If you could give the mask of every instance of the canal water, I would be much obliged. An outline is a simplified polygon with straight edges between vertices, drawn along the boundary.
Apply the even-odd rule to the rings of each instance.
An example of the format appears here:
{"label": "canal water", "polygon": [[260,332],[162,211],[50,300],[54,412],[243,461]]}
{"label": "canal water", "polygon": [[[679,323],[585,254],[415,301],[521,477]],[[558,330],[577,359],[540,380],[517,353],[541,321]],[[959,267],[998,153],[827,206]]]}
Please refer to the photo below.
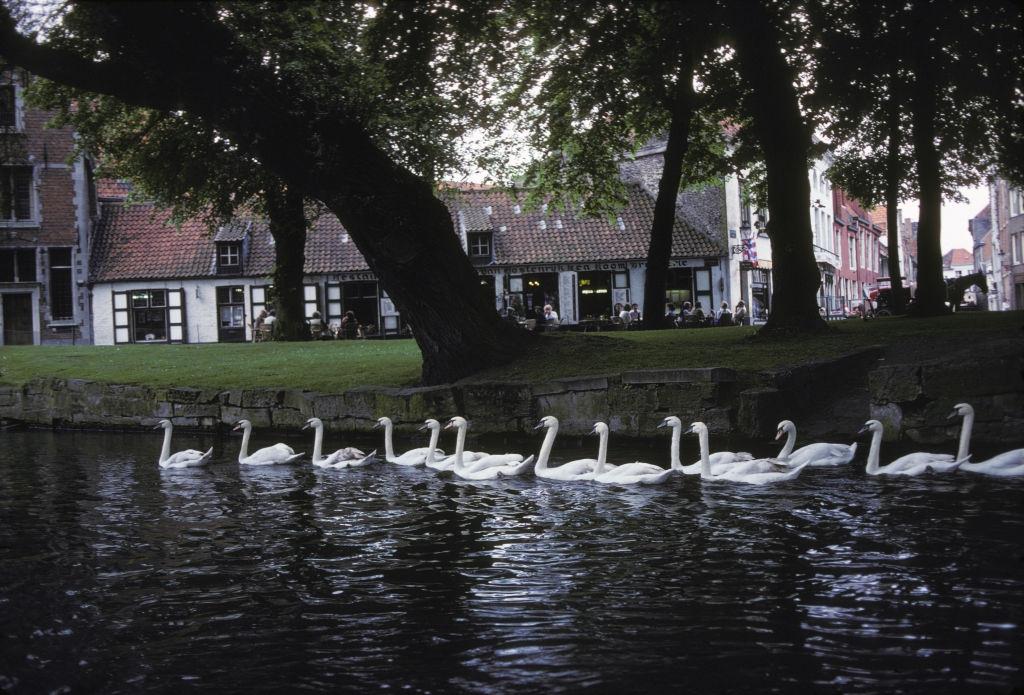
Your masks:
{"label": "canal water", "polygon": [[[794,692],[1005,692],[1024,683],[1024,482],[958,474],[895,480],[865,476],[863,451],[849,468],[809,470],[790,484],[755,487],[677,478],[662,487],[634,489],[522,479],[472,483],[439,476],[432,471],[381,465],[349,471],[318,471],[307,465],[241,470],[235,461],[238,441],[176,432],[176,448],[215,446],[215,463],[207,470],[162,471],[155,466],[162,435],[30,432],[0,432],[0,690],[16,693],[181,691],[239,692],[399,690],[405,692]],[[612,448],[612,460],[667,461],[667,438]],[[773,444],[750,442],[757,455],[772,453]],[[696,459],[696,442],[686,441],[683,458]],[[559,458],[580,456],[567,439]]]}

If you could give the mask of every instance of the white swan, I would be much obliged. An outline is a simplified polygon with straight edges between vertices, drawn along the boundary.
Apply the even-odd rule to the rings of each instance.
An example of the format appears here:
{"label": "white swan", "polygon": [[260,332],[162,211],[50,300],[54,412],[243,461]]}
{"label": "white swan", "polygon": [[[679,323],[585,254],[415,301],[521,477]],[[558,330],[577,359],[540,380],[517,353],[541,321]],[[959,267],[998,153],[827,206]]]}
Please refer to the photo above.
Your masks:
{"label": "white swan", "polygon": [[709,439],[707,427],[703,422],[694,422],[688,431],[698,435],[701,457],[701,479],[724,480],[758,485],[786,481],[796,478],[807,464],[792,467],[771,459],[757,459],[736,464],[727,470],[719,474],[714,474],[710,461],[709,448]]}
{"label": "white swan", "polygon": [[415,448],[405,452],[399,456],[395,455],[393,443],[393,421],[387,417],[380,417],[374,428],[384,428],[385,444],[385,460],[390,463],[407,466],[420,466],[424,465],[428,451],[434,450],[434,456],[444,456],[444,452],[436,447],[439,432],[431,432],[431,438],[432,446]]}
{"label": "white swan", "polygon": [[255,451],[252,455],[248,455],[248,446],[253,426],[249,420],[243,419],[237,422],[233,430],[243,429],[243,437],[238,459],[239,464],[248,465],[268,465],[290,463],[304,456],[304,452],[296,454],[292,448],[282,443],[278,443]]}
{"label": "white swan", "polygon": [[[680,452],[680,443],[682,431],[682,422],[677,416],[669,416],[664,419],[657,428],[668,427],[672,428],[671,449],[670,448],[671,469],[677,473],[689,475],[701,475],[701,460],[689,465],[681,465]],[[712,475],[718,475],[728,470],[735,464],[754,460],[753,455],[747,452],[736,452],[724,451],[709,454]]]}
{"label": "white swan", "polygon": [[172,436],[173,426],[170,420],[163,419],[153,429],[163,428],[165,432],[163,443],[158,462],[161,468],[176,469],[202,466],[208,463],[212,455],[213,447],[204,453],[197,450],[189,449],[170,455],[170,445]]}
{"label": "white swan", "polygon": [[856,442],[850,445],[833,443],[814,443],[806,445],[794,451],[796,439],[796,426],[791,420],[783,420],[778,425],[776,440],[780,439],[785,433],[787,437],[785,445],[776,458],[793,467],[805,463],[813,467],[844,465],[850,462],[854,458],[857,447]]}
{"label": "white swan", "polygon": [[302,428],[303,430],[311,428],[315,429],[314,445],[312,459],[313,466],[324,468],[338,468],[361,467],[374,462],[376,454],[375,450],[368,455],[356,448],[350,447],[340,449],[324,457],[322,453],[323,434],[324,428],[322,420],[314,417],[309,419]]}
{"label": "white swan", "polygon": [[[959,470],[970,472],[1002,477],[1015,477],[1024,476],[1024,448],[1004,452],[997,455],[988,460],[975,463],[966,462],[961,465]],[[969,458],[970,439],[975,415],[973,407],[966,403],[961,403],[954,406],[955,410],[950,414],[949,419],[959,416],[963,417],[958,450],[956,457],[959,461]]]}
{"label": "white swan", "polygon": [[455,416],[445,425],[445,429],[457,428],[457,438],[453,473],[459,477],[471,480],[481,480],[494,479],[500,476],[518,476],[533,467],[534,459],[533,454],[525,459],[518,454],[490,455],[474,463],[479,467],[470,470],[462,459],[468,422],[464,418]]}
{"label": "white swan", "polygon": [[[425,465],[429,468],[440,471],[450,471],[454,468],[455,462],[455,455],[445,456],[443,451],[438,455],[438,450],[435,449],[433,453],[425,456]],[[419,430],[427,429],[431,430],[431,443],[436,445],[436,439],[433,432],[437,432],[439,437],[442,426],[436,419],[427,419]],[[471,464],[490,455],[485,452],[481,452],[463,451],[463,463]]]}
{"label": "white swan", "polygon": [[607,424],[603,422],[596,422],[593,430],[599,435],[600,441],[597,465],[594,471],[592,479],[597,482],[607,484],[628,485],[637,484],[654,485],[664,483],[673,473],[672,468],[664,469],[653,464],[638,462],[621,464],[612,469],[606,468],[607,443],[609,432]]}
{"label": "white swan", "polygon": [[[585,459],[573,460],[556,467],[549,468],[547,464],[559,427],[559,420],[553,416],[544,416],[534,430],[548,428],[534,469],[536,476],[544,479],[560,481],[584,481],[593,479],[599,459]],[[605,452],[608,442],[604,440]]]}
{"label": "white swan", "polygon": [[945,454],[937,454],[926,452],[917,452],[905,455],[884,466],[879,465],[880,450],[883,431],[883,425],[877,420],[868,420],[858,434],[872,432],[872,438],[868,456],[866,472],[871,475],[896,475],[917,476],[929,471],[938,472],[953,472],[967,460],[954,460],[953,456]]}

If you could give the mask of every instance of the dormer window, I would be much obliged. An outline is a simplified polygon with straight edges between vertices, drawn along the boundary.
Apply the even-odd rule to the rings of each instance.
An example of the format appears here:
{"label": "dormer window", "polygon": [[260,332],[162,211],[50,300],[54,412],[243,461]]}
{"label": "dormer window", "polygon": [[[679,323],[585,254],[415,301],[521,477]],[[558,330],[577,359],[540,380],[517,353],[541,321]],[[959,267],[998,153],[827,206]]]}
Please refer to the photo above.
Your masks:
{"label": "dormer window", "polygon": [[241,272],[241,242],[222,242],[217,245],[217,267],[218,273],[228,274]]}
{"label": "dormer window", "polygon": [[486,259],[490,260],[492,256],[492,232],[478,232],[467,234],[467,242],[470,259]]}

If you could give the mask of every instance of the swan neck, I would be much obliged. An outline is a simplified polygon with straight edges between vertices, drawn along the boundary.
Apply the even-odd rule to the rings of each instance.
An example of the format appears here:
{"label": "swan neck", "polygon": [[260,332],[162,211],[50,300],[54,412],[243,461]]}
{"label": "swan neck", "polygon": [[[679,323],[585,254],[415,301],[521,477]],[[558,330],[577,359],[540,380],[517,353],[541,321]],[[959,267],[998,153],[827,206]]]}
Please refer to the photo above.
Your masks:
{"label": "swan neck", "polygon": [[604,469],[606,461],[608,444],[608,430],[604,430],[599,433],[599,445],[597,461],[595,468],[594,474],[599,475],[604,472]]}
{"label": "swan neck", "polygon": [[427,449],[427,452],[425,460],[427,462],[432,462],[435,457],[435,451],[439,442],[440,432],[440,428],[431,428],[431,432]]}
{"label": "swan neck", "polygon": [[463,456],[466,434],[466,425],[459,425],[457,434],[455,455],[453,468],[457,471],[463,471]]}
{"label": "swan neck", "polygon": [[793,451],[795,445],[796,437],[795,428],[788,427],[786,428],[787,436],[786,442],[778,457],[778,458],[783,459],[787,458]]}
{"label": "swan neck", "polygon": [[867,463],[866,472],[870,473],[874,473],[878,471],[880,463],[880,450],[882,439],[882,430],[873,432]]}
{"label": "swan neck", "polygon": [[251,427],[243,427],[243,436],[239,456],[239,462],[248,457],[248,448],[251,431]]}
{"label": "swan neck", "polygon": [[960,436],[957,456],[957,460],[965,459],[969,455],[970,439],[972,432],[974,417],[974,412],[969,412],[964,416]]}
{"label": "swan neck", "polygon": [[159,460],[159,463],[163,463],[170,457],[170,446],[172,434],[172,427],[166,428]]}
{"label": "swan neck", "polygon": [[709,444],[709,435],[706,428],[699,431],[699,441],[701,461],[701,478],[712,478],[710,459]]}
{"label": "swan neck", "polygon": [[681,425],[672,427],[672,432],[670,450],[670,466],[672,470],[678,471],[682,470],[682,464],[680,458],[681,430]]}
{"label": "swan neck", "polygon": [[312,458],[313,463],[319,461],[322,457],[323,429],[323,425],[317,425],[315,428],[315,433],[314,446]]}
{"label": "swan neck", "polygon": [[539,455],[536,463],[535,470],[547,470],[550,453],[553,447],[554,441],[557,435],[558,424],[549,427],[545,435]]}
{"label": "swan neck", "polygon": [[386,460],[393,460],[395,457],[393,443],[393,425],[391,421],[387,421],[384,428],[385,430],[385,446]]}

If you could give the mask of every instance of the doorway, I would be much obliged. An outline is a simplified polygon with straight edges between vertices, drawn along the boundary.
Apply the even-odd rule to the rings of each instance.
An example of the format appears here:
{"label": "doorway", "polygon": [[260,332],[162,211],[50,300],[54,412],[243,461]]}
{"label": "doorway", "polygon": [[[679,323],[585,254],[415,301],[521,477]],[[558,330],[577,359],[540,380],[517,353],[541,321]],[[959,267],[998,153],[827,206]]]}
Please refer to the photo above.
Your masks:
{"label": "doorway", "polygon": [[18,293],[16,294],[4,294],[2,298],[3,302],[3,335],[4,345],[34,345],[32,310],[32,295],[28,293]]}

